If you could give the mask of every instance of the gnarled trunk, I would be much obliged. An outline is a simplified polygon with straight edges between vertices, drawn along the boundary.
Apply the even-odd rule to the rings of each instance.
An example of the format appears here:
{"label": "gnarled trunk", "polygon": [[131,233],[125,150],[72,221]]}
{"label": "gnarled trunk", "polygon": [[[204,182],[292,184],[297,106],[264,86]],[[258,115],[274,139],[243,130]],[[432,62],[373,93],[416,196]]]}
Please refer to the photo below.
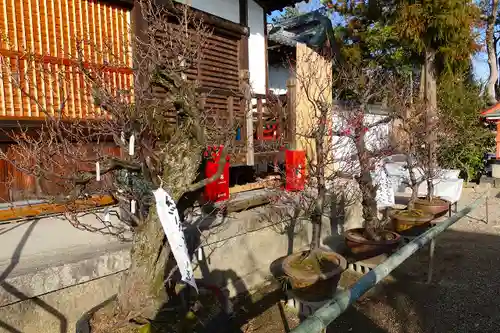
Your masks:
{"label": "gnarled trunk", "polygon": [[427,196],[430,201],[432,198],[432,194],[434,191],[433,174],[437,168],[436,155],[436,145],[437,135],[434,125],[437,120],[437,88],[436,67],[435,60],[436,52],[429,48],[425,53],[424,73],[422,78],[423,80],[424,94],[426,109],[426,126],[427,160],[426,171],[427,175],[426,179],[427,185]]}
{"label": "gnarled trunk", "polygon": [[170,253],[170,248],[167,241],[164,245],[165,235],[156,212],[156,206],[153,205],[150,209],[146,223],[139,227],[134,236],[133,246],[131,250],[131,266],[122,279],[117,298],[117,309],[122,313],[135,313],[138,309],[142,312],[140,315],[146,318],[153,318],[160,308],[168,299],[164,286],[165,277],[165,266]]}
{"label": "gnarled trunk", "polygon": [[[155,203],[149,207],[148,217],[135,229],[131,257],[131,264],[129,269],[125,272],[120,284],[116,300],[110,307],[95,315],[95,326],[100,328],[93,333],[115,332],[119,326],[130,321],[136,321],[144,324],[157,317],[161,308],[170,300],[165,286],[170,273],[168,265],[171,251],[158,215]],[[169,183],[163,186],[177,203],[187,189],[196,179],[201,158],[201,148],[186,141],[182,156],[170,156],[164,162],[163,179],[168,179]],[[121,328],[120,333],[136,332],[137,326],[130,325]]]}
{"label": "gnarled trunk", "polygon": [[366,236],[373,240],[380,240],[380,236],[377,230],[381,229],[381,222],[378,216],[376,197],[376,188],[373,184],[373,180],[371,174],[371,163],[369,155],[366,149],[365,142],[364,120],[362,119],[360,127],[356,131],[355,145],[356,147],[358,160],[360,165],[360,175],[356,178],[361,192],[362,200],[362,211],[365,224]]}
{"label": "gnarled trunk", "polygon": [[495,87],[498,79],[498,71],[496,55],[496,49],[494,33],[496,19],[497,15],[498,7],[498,0],[491,0],[491,11],[488,17],[487,21],[486,36],[485,35],[487,49],[489,70],[490,70],[486,91],[487,91],[488,102],[493,105],[497,103]]}

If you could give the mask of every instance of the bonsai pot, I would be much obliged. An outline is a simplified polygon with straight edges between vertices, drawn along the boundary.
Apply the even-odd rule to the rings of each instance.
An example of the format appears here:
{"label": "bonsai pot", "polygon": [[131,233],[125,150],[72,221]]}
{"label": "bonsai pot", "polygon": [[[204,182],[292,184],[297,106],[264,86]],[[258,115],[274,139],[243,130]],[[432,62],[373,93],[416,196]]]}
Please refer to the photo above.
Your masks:
{"label": "bonsai pot", "polygon": [[450,202],[446,200],[439,198],[434,198],[430,201],[422,197],[415,200],[414,204],[414,208],[431,214],[435,217],[439,217],[444,215],[449,210],[450,206]]}
{"label": "bonsai pot", "polygon": [[308,257],[309,251],[294,253],[284,258],[282,262],[282,269],[295,295],[299,298],[303,300],[315,302],[324,300],[331,297],[336,292],[341,273],[346,269],[347,265],[346,259],[338,253],[321,250],[317,250]]}
{"label": "bonsai pot", "polygon": [[422,227],[426,227],[434,218],[433,214],[416,209],[411,210],[404,210],[396,211],[391,214],[394,230],[399,233],[412,229]]}
{"label": "bonsai pot", "polygon": [[384,239],[376,241],[368,239],[364,236],[365,232],[365,228],[357,228],[346,231],[344,236],[346,245],[350,253],[348,254],[354,259],[359,261],[377,256],[383,254],[392,253],[398,246],[401,239],[400,235],[395,232],[388,230],[380,230],[381,235]]}
{"label": "bonsai pot", "polygon": [[112,302],[116,300],[116,295],[115,295],[110,298],[100,304],[99,304],[82,315],[82,316],[76,323],[76,333],[91,333],[91,327],[90,322],[94,313],[95,313],[106,306]]}
{"label": "bonsai pot", "polygon": [[[174,313],[172,317],[169,311],[162,312],[162,317],[154,318],[169,332],[177,332],[180,328],[184,333],[183,329],[203,327],[203,332],[210,333],[227,333],[232,332],[232,318],[228,312],[229,311],[227,300],[219,288],[215,286],[206,284],[200,280],[195,280],[199,288],[199,293],[192,295],[198,299],[202,299],[201,306],[201,312],[193,315],[196,317],[191,317],[186,313],[182,326],[178,327],[179,324],[178,311]],[[76,333],[92,333],[91,322],[94,314],[112,302],[116,300],[116,294],[114,296],[86,312],[76,323]],[[173,323],[168,319],[165,318],[174,318]],[[193,330],[187,330],[190,332]]]}

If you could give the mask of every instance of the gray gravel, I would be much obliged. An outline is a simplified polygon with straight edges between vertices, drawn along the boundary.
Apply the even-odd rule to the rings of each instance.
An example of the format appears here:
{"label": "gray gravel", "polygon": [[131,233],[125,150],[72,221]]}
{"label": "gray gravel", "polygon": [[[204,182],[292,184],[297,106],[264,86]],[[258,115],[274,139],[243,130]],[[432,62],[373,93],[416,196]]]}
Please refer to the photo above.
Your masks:
{"label": "gray gravel", "polygon": [[[435,270],[433,282],[429,285],[423,283],[426,279],[428,258],[427,250],[423,249],[408,260],[387,280],[345,313],[332,324],[328,332],[335,333],[339,332],[390,333],[451,332],[455,333],[468,332],[500,332],[500,198],[492,197],[489,201],[489,224],[485,224],[485,206],[480,207],[446,231],[438,239],[435,255]],[[464,207],[480,195],[479,190],[465,189],[458,207]],[[355,277],[346,275],[347,280],[354,281]],[[492,192],[493,196],[499,192]]]}

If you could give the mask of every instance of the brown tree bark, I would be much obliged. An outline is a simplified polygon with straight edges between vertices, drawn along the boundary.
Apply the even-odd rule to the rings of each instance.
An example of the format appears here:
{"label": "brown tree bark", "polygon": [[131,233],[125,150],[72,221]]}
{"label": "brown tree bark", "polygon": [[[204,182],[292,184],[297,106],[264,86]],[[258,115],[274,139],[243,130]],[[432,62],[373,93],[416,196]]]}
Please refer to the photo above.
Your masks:
{"label": "brown tree bark", "polygon": [[[371,174],[371,163],[369,154],[366,149],[365,142],[365,132],[363,127],[364,120],[362,120],[360,126],[356,129],[355,138],[355,144],[357,152],[357,155],[360,166],[360,174],[357,178],[357,182],[360,188],[362,199],[362,212],[365,223],[365,229],[367,238],[374,240],[380,240],[380,236],[378,232],[381,226],[381,222],[378,216],[376,197],[376,188],[373,184],[373,180]],[[365,110],[363,106],[361,110]]]}
{"label": "brown tree bark", "polygon": [[487,18],[487,24],[485,40],[486,45],[487,49],[488,59],[488,63],[490,72],[487,85],[487,92],[488,102],[493,105],[497,103],[495,88],[495,86],[498,80],[498,71],[496,55],[496,47],[495,42],[494,31],[498,10],[499,0],[491,0],[490,12]]}
{"label": "brown tree bark", "polygon": [[322,218],[324,211],[324,206],[326,198],[326,177],[325,173],[326,169],[326,162],[327,156],[330,152],[326,151],[325,145],[325,141],[327,138],[327,125],[328,110],[326,106],[322,106],[319,111],[320,111],[318,129],[315,134],[316,158],[316,175],[318,198],[317,198],[311,218],[312,226],[312,230],[311,251],[319,248],[321,240],[321,234]]}
{"label": "brown tree bark", "polygon": [[[157,213],[156,206],[152,205],[149,209],[148,215],[144,222],[136,228],[131,251],[131,265],[121,280],[116,300],[110,307],[105,309],[94,316],[94,326],[99,328],[96,333],[115,331],[119,322],[144,319],[145,323],[156,318],[160,310],[169,300],[170,295],[166,291],[166,283],[171,271],[168,265],[171,251]],[[176,202],[183,195],[196,179],[198,167],[200,163],[201,149],[196,145],[186,141],[183,156],[173,156],[164,164],[163,179],[171,179],[174,174],[179,175],[174,182],[163,185]],[[119,333],[136,332],[137,328],[135,325],[125,325]]]}
{"label": "brown tree bark", "polygon": [[422,76],[424,91],[424,97],[426,108],[426,124],[427,148],[426,174],[427,172],[426,178],[428,194],[428,199],[431,200],[434,189],[433,178],[433,174],[437,168],[436,153],[436,146],[437,134],[434,130],[434,124],[437,119],[437,83],[435,59],[436,54],[435,50],[429,49],[425,52],[424,72]]}

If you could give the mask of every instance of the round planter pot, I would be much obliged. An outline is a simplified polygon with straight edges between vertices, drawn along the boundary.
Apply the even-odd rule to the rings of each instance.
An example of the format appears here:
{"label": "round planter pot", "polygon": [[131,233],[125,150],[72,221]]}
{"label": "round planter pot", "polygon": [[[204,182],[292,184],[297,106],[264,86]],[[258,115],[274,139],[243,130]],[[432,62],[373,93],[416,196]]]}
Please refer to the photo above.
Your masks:
{"label": "round planter pot", "polygon": [[320,250],[315,253],[320,257],[319,265],[315,268],[310,268],[312,267],[309,263],[316,259],[306,258],[309,252],[307,251],[294,253],[286,257],[282,263],[282,268],[284,273],[296,296],[304,300],[314,302],[321,301],[330,297],[336,292],[341,273],[346,269],[347,265],[346,259],[338,253]]}
{"label": "round planter pot", "polygon": [[351,256],[358,261],[374,257],[383,254],[387,254],[393,252],[398,246],[401,239],[400,235],[395,232],[388,230],[380,231],[388,236],[386,240],[377,241],[368,239],[364,236],[365,232],[365,228],[359,228],[346,231],[345,235],[345,241]]}
{"label": "round planter pot", "polygon": [[411,211],[405,210],[401,211],[398,211],[391,215],[392,219],[394,230],[399,233],[407,231],[414,228],[425,227],[434,219],[434,215],[429,213],[418,210],[413,210]]}
{"label": "round planter pot", "polygon": [[414,203],[414,208],[430,214],[434,215],[434,217],[438,217],[442,216],[447,213],[450,207],[450,202],[446,200],[439,198],[433,198],[432,202],[430,202],[424,198],[418,198]]}
{"label": "round planter pot", "polygon": [[76,333],[91,333],[91,328],[90,321],[95,313],[116,299],[116,295],[115,295],[110,298],[102,303],[96,306],[85,313],[77,322],[75,326],[76,330]]}

